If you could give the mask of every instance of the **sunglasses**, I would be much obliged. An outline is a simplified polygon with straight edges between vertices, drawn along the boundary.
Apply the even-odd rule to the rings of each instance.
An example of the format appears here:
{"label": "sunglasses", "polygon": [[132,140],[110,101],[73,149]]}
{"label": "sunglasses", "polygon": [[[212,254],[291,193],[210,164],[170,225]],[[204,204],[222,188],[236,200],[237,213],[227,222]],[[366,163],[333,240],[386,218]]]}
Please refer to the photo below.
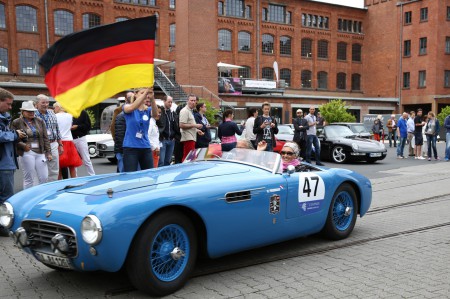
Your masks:
{"label": "sunglasses", "polygon": [[282,155],[286,155],[290,156],[294,155],[294,152],[290,152],[282,151],[279,153]]}

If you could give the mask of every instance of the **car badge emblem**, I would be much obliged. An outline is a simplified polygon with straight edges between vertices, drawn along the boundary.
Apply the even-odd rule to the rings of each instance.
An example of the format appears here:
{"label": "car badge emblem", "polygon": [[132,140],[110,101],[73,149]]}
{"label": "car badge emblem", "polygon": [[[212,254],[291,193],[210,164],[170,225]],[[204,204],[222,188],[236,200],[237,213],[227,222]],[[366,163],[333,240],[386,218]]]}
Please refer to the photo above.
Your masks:
{"label": "car badge emblem", "polygon": [[50,217],[52,213],[51,211],[47,211],[46,214],[46,218]]}
{"label": "car badge emblem", "polygon": [[280,212],[280,196],[278,195],[274,195],[270,197],[270,203],[269,210],[270,214],[276,214]]}

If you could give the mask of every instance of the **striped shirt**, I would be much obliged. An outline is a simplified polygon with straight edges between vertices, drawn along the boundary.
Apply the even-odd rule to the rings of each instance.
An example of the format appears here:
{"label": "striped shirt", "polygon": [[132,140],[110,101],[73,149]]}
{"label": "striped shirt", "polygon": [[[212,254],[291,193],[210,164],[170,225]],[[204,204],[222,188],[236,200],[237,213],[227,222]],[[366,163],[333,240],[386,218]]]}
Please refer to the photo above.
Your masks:
{"label": "striped shirt", "polygon": [[40,118],[45,122],[49,141],[52,142],[61,140],[61,135],[55,113],[51,110],[46,110],[48,111],[44,114],[40,113],[39,109],[38,111],[35,112],[35,116],[39,117]]}

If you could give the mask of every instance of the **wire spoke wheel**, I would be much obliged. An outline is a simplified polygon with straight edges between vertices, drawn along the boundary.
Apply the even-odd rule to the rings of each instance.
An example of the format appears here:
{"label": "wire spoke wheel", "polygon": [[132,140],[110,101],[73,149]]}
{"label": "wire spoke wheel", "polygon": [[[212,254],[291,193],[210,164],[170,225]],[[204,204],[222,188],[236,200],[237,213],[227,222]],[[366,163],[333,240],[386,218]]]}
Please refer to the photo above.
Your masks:
{"label": "wire spoke wheel", "polygon": [[186,266],[189,256],[190,251],[189,246],[189,240],[185,231],[185,230],[178,225],[172,224],[161,229],[156,236],[151,247],[150,258],[151,267],[155,276],[162,281],[171,281],[177,278],[182,273]]}
{"label": "wire spoke wheel", "polygon": [[336,190],[331,201],[331,204],[328,213],[327,220],[322,232],[328,239],[337,240],[343,239],[349,236],[355,226],[358,210],[358,200],[355,191],[351,185],[347,183],[344,183]]}

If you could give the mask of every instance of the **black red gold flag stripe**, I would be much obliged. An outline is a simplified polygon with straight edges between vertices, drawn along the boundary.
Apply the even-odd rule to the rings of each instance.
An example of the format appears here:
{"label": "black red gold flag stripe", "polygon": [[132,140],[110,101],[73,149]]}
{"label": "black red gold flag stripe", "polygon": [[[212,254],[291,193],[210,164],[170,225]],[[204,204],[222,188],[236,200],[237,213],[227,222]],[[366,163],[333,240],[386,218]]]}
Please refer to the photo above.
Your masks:
{"label": "black red gold flag stripe", "polygon": [[153,64],[154,60],[154,44],[156,25],[156,16],[134,19],[93,28],[65,36],[52,45],[40,59],[39,64],[45,69],[45,82],[52,96],[70,113],[75,116],[79,115],[83,109],[90,107],[118,93],[131,88],[153,86],[154,76]]}

